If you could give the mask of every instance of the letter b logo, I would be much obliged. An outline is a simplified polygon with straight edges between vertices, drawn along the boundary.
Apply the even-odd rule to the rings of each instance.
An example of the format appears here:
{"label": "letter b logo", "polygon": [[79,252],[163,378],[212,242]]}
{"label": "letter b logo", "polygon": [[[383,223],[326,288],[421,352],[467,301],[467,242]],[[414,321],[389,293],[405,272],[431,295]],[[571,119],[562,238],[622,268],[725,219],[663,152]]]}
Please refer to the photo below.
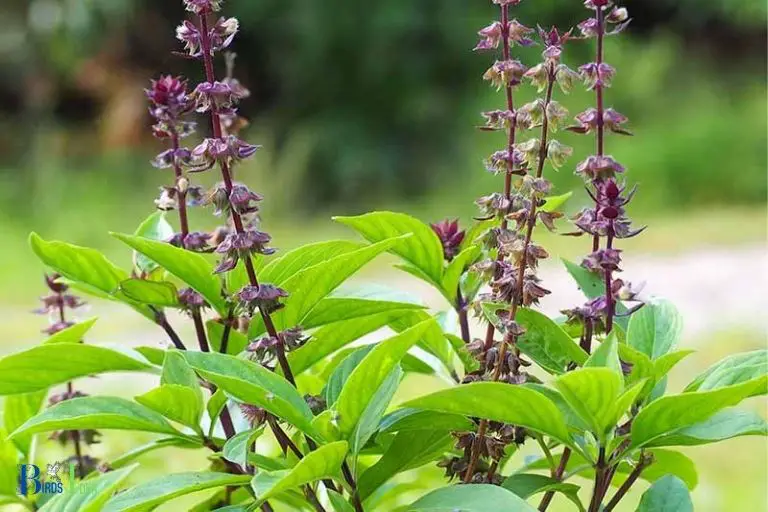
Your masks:
{"label": "letter b logo", "polygon": [[38,466],[34,465],[19,465],[19,494],[23,496],[28,496],[30,489],[30,482],[32,485],[32,494],[36,494],[40,492],[42,488],[42,485],[40,481],[40,470]]}

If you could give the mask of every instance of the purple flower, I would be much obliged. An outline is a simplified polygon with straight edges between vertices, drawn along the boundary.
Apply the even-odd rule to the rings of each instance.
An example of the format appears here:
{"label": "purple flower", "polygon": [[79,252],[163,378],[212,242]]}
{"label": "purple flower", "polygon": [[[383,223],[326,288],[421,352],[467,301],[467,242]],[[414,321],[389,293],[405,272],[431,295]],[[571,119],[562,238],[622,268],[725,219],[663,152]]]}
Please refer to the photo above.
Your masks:
{"label": "purple flower", "polygon": [[220,139],[212,138],[207,138],[192,150],[192,155],[197,163],[197,170],[205,170],[210,168],[218,161],[223,160],[230,164],[234,163],[252,156],[261,147],[249,144],[239,139],[235,135],[230,135]]}
{"label": "purple flower", "polygon": [[601,273],[605,271],[611,272],[620,270],[619,265],[621,261],[621,251],[617,249],[609,249],[600,249],[591,253],[583,260],[581,265],[588,270]]}
{"label": "purple flower", "polygon": [[237,293],[237,297],[242,307],[251,313],[258,307],[263,313],[270,314],[284,306],[279,301],[283,298],[288,297],[288,293],[284,290],[271,284],[262,283],[258,286],[246,286]]}
{"label": "purple flower", "polygon": [[202,113],[213,111],[217,113],[234,114],[232,108],[241,98],[240,91],[233,90],[230,83],[216,81],[212,83],[204,82],[197,86],[192,96],[195,100],[197,108],[197,112]]}
{"label": "purple flower", "polygon": [[234,184],[230,194],[228,202],[236,213],[243,215],[249,214],[258,211],[258,207],[256,203],[262,200],[262,196],[250,190],[246,185],[240,184]]}
{"label": "purple flower", "polygon": [[519,84],[523,76],[527,69],[519,60],[507,60],[505,61],[497,61],[483,74],[483,79],[489,81],[498,89],[505,87]]}
{"label": "purple flower", "polygon": [[221,50],[228,47],[233,40],[239,28],[239,23],[237,19],[233,17],[228,18],[220,17],[210,31],[209,35],[212,52]]}
{"label": "purple flower", "polygon": [[250,230],[242,233],[233,232],[228,234],[218,246],[214,252],[225,255],[221,262],[215,270],[215,273],[227,272],[235,268],[240,258],[247,258],[254,253],[260,253],[266,255],[273,254],[275,250],[265,246],[272,238],[266,233],[254,230]]}
{"label": "purple flower", "polygon": [[196,14],[204,14],[209,13],[215,11],[219,11],[221,7],[222,0],[184,0],[186,10],[192,12]]}
{"label": "purple flower", "polygon": [[583,79],[589,90],[591,90],[598,86],[603,87],[610,87],[613,78],[615,74],[615,69],[607,63],[602,63],[598,64],[593,62],[580,66],[579,71]]}
{"label": "purple flower", "polygon": [[186,20],[176,28],[176,38],[185,44],[184,50],[191,56],[196,57],[201,56],[201,35],[196,26],[188,21]]}
{"label": "purple flower", "polygon": [[613,177],[616,173],[623,173],[625,169],[622,165],[615,161],[613,157],[609,156],[603,156],[593,155],[581,162],[576,169],[576,174],[595,180]]}
{"label": "purple flower", "polygon": [[178,292],[178,299],[182,309],[183,310],[189,313],[195,312],[208,306],[203,297],[203,296],[191,288],[184,288]]}
{"label": "purple flower", "polygon": [[430,225],[440,240],[442,245],[445,260],[450,261],[458,254],[461,244],[465,236],[465,232],[459,229],[458,218],[452,221],[446,220]]}

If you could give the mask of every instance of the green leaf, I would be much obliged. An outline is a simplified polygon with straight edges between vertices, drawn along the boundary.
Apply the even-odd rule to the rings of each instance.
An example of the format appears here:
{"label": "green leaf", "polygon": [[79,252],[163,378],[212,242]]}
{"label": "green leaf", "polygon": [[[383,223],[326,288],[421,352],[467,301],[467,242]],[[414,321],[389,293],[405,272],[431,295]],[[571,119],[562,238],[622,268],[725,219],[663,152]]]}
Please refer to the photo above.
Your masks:
{"label": "green leaf", "polygon": [[339,441],[322,446],[316,450],[305,455],[292,469],[273,472],[260,471],[251,482],[251,486],[255,492],[259,503],[263,502],[276,495],[294,488],[319,480],[337,476],[348,450],[347,442]]}
{"label": "green leaf", "polygon": [[309,244],[290,251],[278,258],[274,259],[260,271],[261,281],[270,283],[280,286],[293,275],[305,269],[341,255],[347,254],[363,248],[364,244],[343,240],[333,240]]}
{"label": "green leaf", "polygon": [[[199,381],[195,373],[181,353],[177,351],[167,351],[164,355],[163,367],[161,377],[161,384],[166,385],[178,385],[185,386],[191,389],[200,391],[200,386]],[[202,400],[202,391],[199,395]]]}
{"label": "green leaf", "polygon": [[650,446],[689,446],[707,444],[742,436],[753,435],[768,436],[768,423],[760,416],[750,411],[729,408],[721,411],[703,421],[658,438],[647,445]]}
{"label": "green leaf", "polygon": [[656,359],[653,363],[654,377],[657,382],[664,378],[671,370],[675,366],[686,357],[696,351],[691,350],[682,350],[668,353]]}
{"label": "green leaf", "polygon": [[159,413],[135,403],[118,397],[89,396],[65,401],[59,403],[30,419],[12,433],[11,437],[28,434],[58,430],[103,429],[130,430],[170,434],[179,434]]}
{"label": "green leaf", "polygon": [[57,241],[48,242],[39,237],[36,233],[32,233],[29,239],[30,245],[37,256],[48,266],[54,269],[67,279],[82,282],[108,294],[114,293],[117,289],[120,282],[128,277],[127,273],[107,260],[105,256],[95,249],[81,247],[66,243]]}
{"label": "green leaf", "polygon": [[188,472],[163,476],[131,488],[126,491],[115,496],[104,505],[102,512],[117,512],[142,511],[151,509],[174,498],[195,492],[219,487],[247,485],[251,475],[234,475],[226,473],[204,472]]}
{"label": "green leaf", "polygon": [[136,236],[112,233],[114,237],[141,253],[150,258],[170,273],[201,294],[212,307],[223,316],[227,314],[227,306],[222,294],[222,288],[220,278],[213,274],[214,267],[205,257],[199,254],[176,247],[170,244]]}
{"label": "green leaf", "polygon": [[403,408],[388,414],[382,419],[379,425],[379,431],[383,433],[396,432],[430,430],[441,431],[468,431],[473,429],[475,424],[462,415],[415,409]]}
{"label": "green leaf", "polygon": [[44,341],[45,344],[58,343],[81,343],[85,334],[91,329],[97,320],[97,318],[92,318],[77,323],[52,335]]}
{"label": "green leaf", "polygon": [[176,384],[165,384],[146,393],[135,397],[136,402],[148,408],[158,412],[170,420],[180,423],[200,432],[200,422],[203,410],[201,396],[189,387]]}
{"label": "green leaf", "polygon": [[444,430],[439,431],[419,430],[399,433],[382,457],[372,466],[363,472],[358,481],[358,491],[361,499],[365,499],[389,479],[397,474],[420,466],[436,460],[452,447],[453,439],[450,433]]}
{"label": "green leaf", "polygon": [[364,358],[375,346],[372,344],[353,349],[336,367],[331,374],[325,387],[323,394],[329,407],[332,407],[336,403],[344,385],[348,380],[351,374]]}
{"label": "green leaf", "polygon": [[670,352],[675,346],[679,339],[682,332],[682,318],[675,307],[669,301],[660,301],[647,304],[631,316],[627,332],[627,344],[645,354],[653,360]]}
{"label": "green leaf", "polygon": [[633,421],[631,434],[633,447],[638,447],[649,443],[662,436],[696,424],[706,420],[724,408],[735,405],[766,386],[766,378],[764,377],[735,385],[708,391],[701,391],[685,393],[679,395],[665,396],[652,402],[642,409]]}
{"label": "green leaf", "polygon": [[621,376],[609,368],[583,368],[563,375],[554,381],[555,386],[572,409],[590,426],[592,431],[602,439],[608,431],[614,426],[615,408],[617,400],[622,392],[623,380]]}
{"label": "green leaf", "polygon": [[[144,220],[134,233],[134,235],[152,240],[165,241],[174,235],[175,231],[166,218],[165,212],[157,211]],[[137,251],[134,251],[134,266],[141,272],[148,274],[152,272],[158,268],[158,264],[153,261],[145,255]]]}
{"label": "green leaf", "polygon": [[[211,346],[211,350],[217,352],[221,352],[221,343],[223,338],[225,326],[221,321],[213,320],[206,321],[206,328],[209,342]],[[230,329],[226,353],[232,355],[236,355],[244,351],[250,342],[247,336],[236,329]]]}
{"label": "green leaf", "polygon": [[331,490],[327,490],[327,494],[333,508],[335,512],[355,512],[354,508],[342,495],[335,491]]}
{"label": "green leaf", "polygon": [[477,261],[482,252],[480,246],[470,246],[458,253],[446,267],[441,281],[443,293],[451,304],[455,306],[459,289],[460,280],[467,268]]}
{"label": "green leaf", "polygon": [[155,316],[149,307],[134,302],[123,296],[119,289],[119,283],[130,277],[125,271],[116,266],[97,250],[78,246],[58,241],[45,241],[35,233],[31,233],[29,241],[33,250],[43,263],[55,270],[67,280],[81,285],[78,289],[105,299],[125,302],[143,315],[154,321]]}
{"label": "green leaf", "polygon": [[23,352],[12,354],[0,359],[0,395],[5,395],[30,392],[48,388],[54,385],[64,383],[79,377],[94,375],[106,372],[129,371],[144,371],[152,368],[139,354],[127,350],[123,353],[106,348],[91,345],[67,343],[57,343],[38,346]]}
{"label": "green leaf", "polygon": [[315,437],[316,435],[311,427],[312,413],[302,396],[287,380],[258,364],[228,355],[214,353],[192,352],[182,352],[188,363],[194,369],[205,379],[223,390],[232,397],[245,403],[257,405],[292,424],[308,435]]}
{"label": "green leaf", "polygon": [[493,382],[476,382],[443,390],[406,402],[401,406],[482,418],[522,426],[551,437],[566,445],[573,446],[562,414],[557,407],[550,399],[538,392],[528,388]]}
{"label": "green leaf", "polygon": [[693,506],[689,491],[683,482],[679,478],[669,475],[654,483],[642,496],[637,512],[693,512]]}
{"label": "green leaf", "polygon": [[502,487],[512,492],[521,498],[526,499],[539,493],[543,493],[551,491],[560,492],[576,505],[579,511],[584,511],[584,508],[578,496],[579,486],[571,483],[565,483],[548,476],[536,474],[517,473],[510,476],[503,482]]}
{"label": "green leaf", "polygon": [[393,398],[402,380],[404,374],[399,366],[395,366],[381,385],[376,391],[360,417],[352,433],[349,437],[350,451],[355,454],[359,453],[371,437],[376,432],[379,423]]}
{"label": "green leaf", "polygon": [[302,322],[302,326],[306,329],[322,326],[336,322],[361,318],[378,314],[399,312],[403,310],[416,310],[425,309],[422,305],[403,302],[376,300],[354,297],[337,297],[331,296],[322,299]]}
{"label": "green leaf", "polygon": [[248,454],[252,444],[263,432],[264,427],[253,429],[240,432],[228,439],[223,447],[222,452],[222,457],[245,468]]}
{"label": "green leaf", "polygon": [[385,211],[379,211],[353,217],[334,217],[335,220],[352,228],[369,241],[376,242],[412,232],[413,236],[397,247],[393,247],[391,251],[399,256],[410,264],[419,269],[435,283],[441,283],[444,262],[442,245],[438,237],[430,226],[413,217],[404,214]]}
{"label": "green leaf", "polygon": [[167,282],[153,281],[142,279],[131,278],[120,282],[120,289],[126,297],[134,301],[144,304],[148,304],[163,307],[179,307],[178,295],[178,291],[173,283]]}
{"label": "green leaf", "polygon": [[40,508],[40,512],[100,512],[103,506],[112,495],[139,465],[135,464],[124,468],[108,472],[84,482],[77,483],[75,488],[67,489],[64,493],[56,495]]}
{"label": "green leaf", "polygon": [[543,368],[552,373],[557,374],[564,373],[568,363],[573,362],[583,366],[589,356],[561,327],[542,313],[527,308],[523,308],[517,311],[516,321],[527,330],[524,334],[518,338],[517,347]]}
{"label": "green leaf", "polygon": [[456,353],[450,341],[441,327],[430,314],[429,312],[420,310],[416,311],[403,311],[394,320],[389,323],[389,327],[395,331],[400,333],[416,325],[426,322],[430,323],[429,327],[425,330],[418,341],[418,346],[436,357],[444,366],[450,374],[455,374],[454,365]]}
{"label": "green leaf", "polygon": [[[5,397],[2,418],[6,432],[12,432],[32,417],[38,414],[42,407],[47,394],[47,389],[33,392],[13,395]],[[33,435],[26,435],[15,438],[13,442],[26,459],[28,457],[31,450],[33,439]]]}
{"label": "green leaf", "polygon": [[476,484],[472,485],[454,485],[438,489],[424,496],[406,508],[407,512],[415,512],[420,511],[431,512],[535,512],[536,509],[511,492],[501,487],[488,484]]}
{"label": "green leaf", "polygon": [[[653,464],[645,468],[641,475],[642,480],[653,483],[667,475],[673,475],[681,479],[689,489],[694,490],[698,483],[698,474],[696,468],[696,464],[687,456],[677,451],[667,449],[656,448],[647,451],[653,456]],[[623,461],[619,466],[618,472],[628,476],[635,468],[637,463],[631,465]],[[619,481],[614,483],[619,486]]]}
{"label": "green leaf", "polygon": [[570,191],[566,193],[561,195],[546,197],[544,205],[541,206],[540,209],[542,211],[551,213],[560,210],[569,199],[574,192]]}
{"label": "green leaf", "polygon": [[608,336],[593,352],[584,364],[584,367],[603,367],[611,369],[618,375],[623,375],[618,353],[618,340],[615,332],[611,332]]}
{"label": "green leaf", "polygon": [[361,318],[332,323],[315,331],[304,345],[288,354],[288,359],[294,375],[298,375],[331,354],[364,336],[385,326],[400,314],[396,311],[377,314]]}
{"label": "green leaf", "polygon": [[404,238],[391,238],[327,260],[305,269],[293,275],[280,285],[291,295],[285,302],[285,307],[273,315],[273,319],[278,329],[282,329],[302,324],[303,320],[310,314],[317,304],[362,267],[380,254],[404,242]]}
{"label": "green leaf", "polygon": [[216,421],[227,404],[227,396],[221,389],[217,389],[210,397],[206,405],[206,412],[211,420],[209,428],[209,437],[211,437],[216,425]]}
{"label": "green leaf", "polygon": [[428,329],[435,326],[434,320],[428,320],[412,327],[395,336],[381,342],[372,349],[355,368],[345,383],[334,407],[339,415],[339,429],[343,435],[351,434],[369,404],[378,390],[409,349],[414,345]]}
{"label": "green leaf", "polygon": [[755,351],[728,356],[711,367],[699,376],[690,384],[686,387],[685,392],[701,390],[711,390],[745,382],[768,374],[768,350],[763,349]]}

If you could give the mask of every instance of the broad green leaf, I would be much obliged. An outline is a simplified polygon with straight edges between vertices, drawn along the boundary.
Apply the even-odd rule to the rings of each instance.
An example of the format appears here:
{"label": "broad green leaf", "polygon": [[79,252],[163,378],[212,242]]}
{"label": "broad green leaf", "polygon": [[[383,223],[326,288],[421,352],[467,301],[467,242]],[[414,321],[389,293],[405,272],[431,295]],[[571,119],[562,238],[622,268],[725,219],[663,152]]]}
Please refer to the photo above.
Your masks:
{"label": "broad green leaf", "polygon": [[379,425],[379,431],[383,433],[393,432],[414,431],[428,430],[443,431],[469,431],[474,429],[475,424],[462,415],[415,409],[403,408],[388,414],[382,419]]}
{"label": "broad green leaf", "polygon": [[[210,345],[212,351],[221,352],[221,343],[223,338],[225,327],[221,322],[214,320],[210,320],[206,322],[206,328]],[[247,336],[240,332],[236,329],[232,328],[229,333],[227,344],[227,349],[226,353],[232,355],[236,355],[244,351],[250,342]]]}
{"label": "broad green leaf", "polygon": [[563,373],[570,362],[574,362],[580,365],[584,364],[588,357],[587,353],[558,325],[544,314],[524,307],[518,311],[516,317],[517,322],[527,330],[517,341],[517,347],[543,368],[552,373],[559,374]]}
{"label": "broad green leaf", "polygon": [[611,333],[593,352],[584,364],[584,367],[604,367],[612,370],[619,375],[623,375],[618,353],[618,340],[615,333]]}
{"label": "broad green leaf", "polygon": [[136,402],[163,415],[164,417],[189,427],[199,432],[203,408],[201,396],[189,387],[176,384],[165,384],[144,394],[134,397]]}
{"label": "broad green leaf", "polygon": [[271,261],[263,267],[259,274],[261,281],[280,286],[293,275],[305,269],[338,256],[364,248],[364,244],[343,240],[333,240],[308,244],[288,252],[284,255]]}
{"label": "broad green leaf", "polygon": [[627,332],[627,344],[638,350],[654,360],[670,352],[675,346],[679,339],[682,332],[682,318],[675,307],[669,301],[660,301],[653,303],[649,303],[631,316]]}
{"label": "broad green leaf", "polygon": [[529,382],[522,385],[542,394],[552,401],[562,413],[568,427],[576,431],[581,432],[589,430],[589,426],[573,409],[564,398],[557,390],[541,384]]}
{"label": "broad green leaf", "polygon": [[611,423],[615,415],[615,408],[616,402],[623,390],[623,378],[612,370],[607,368],[583,368],[563,375],[554,381],[554,385],[574,411],[591,427],[592,431],[602,439],[611,427],[615,426]]}
{"label": "broad green leaf", "polygon": [[[7,432],[12,432],[31,418],[39,413],[43,405],[47,394],[47,389],[33,392],[7,396],[4,400],[2,417],[4,427]],[[26,459],[29,456],[33,440],[33,435],[23,435],[15,438],[13,442]]]}
{"label": "broad green leaf", "polygon": [[17,494],[18,468],[19,460],[16,448],[7,435],[6,431],[0,427],[0,504],[2,503],[1,499],[5,496],[14,496]]}
{"label": "broad green leaf", "polygon": [[[173,228],[167,220],[165,212],[157,211],[144,220],[133,234],[137,236],[159,241],[166,241],[176,233]],[[139,271],[147,274],[152,272],[158,268],[158,264],[145,255],[135,250],[133,256],[135,266]]]}
{"label": "broad green leaf", "polygon": [[[648,356],[624,343],[619,343],[618,350],[620,359],[631,366],[630,374],[625,379],[626,385],[630,386],[645,380],[646,384],[640,396],[646,396],[651,392],[656,382],[656,375],[655,362],[651,360]],[[661,361],[668,356],[658,359]]]}
{"label": "broad green leaf", "polygon": [[449,303],[455,306],[461,277],[467,268],[477,261],[482,252],[480,247],[472,245],[463,250],[457,255],[453,259],[446,267],[441,281],[443,293],[449,301]]}
{"label": "broad green leaf", "polygon": [[403,311],[394,320],[389,323],[389,327],[399,333],[414,326],[425,322],[429,322],[429,327],[425,330],[418,341],[418,346],[434,356],[440,361],[450,374],[455,374],[454,364],[456,352],[441,327],[430,314],[428,311],[415,310],[411,311]]}
{"label": "broad green leaf", "polygon": [[48,344],[55,343],[82,343],[84,335],[93,327],[98,318],[92,318],[77,323],[56,333],[45,340],[44,343]]}
{"label": "broad green leaf", "polygon": [[449,432],[444,430],[431,431],[427,430],[420,430],[399,433],[382,457],[372,466],[363,472],[358,481],[358,491],[361,499],[365,499],[389,479],[401,472],[421,466],[437,459],[452,448],[453,439]]}
{"label": "broad green leaf", "polygon": [[372,435],[376,432],[378,425],[395,394],[402,380],[404,373],[399,366],[396,365],[372,397],[359,419],[353,431],[349,437],[350,452],[356,454],[360,452]]}
{"label": "broad green leaf", "polygon": [[240,432],[227,440],[222,450],[222,456],[227,460],[240,465],[241,467],[245,467],[248,454],[252,444],[263,432],[264,427],[253,429]]}
{"label": "broad green leaf", "polygon": [[355,512],[354,508],[342,495],[335,491],[331,490],[327,490],[327,494],[333,508],[335,512]]}
{"label": "broad green leaf", "polygon": [[342,389],[352,373],[355,369],[365,357],[375,346],[374,344],[352,349],[352,352],[343,359],[336,367],[329,378],[324,390],[325,400],[330,408],[337,402]]}
{"label": "broad green leaf", "polygon": [[163,367],[160,381],[162,385],[178,385],[185,386],[193,390],[197,390],[202,402],[202,394],[199,381],[195,373],[189,365],[183,355],[177,351],[167,351],[164,355]]}
{"label": "broad green leaf", "polygon": [[406,508],[407,512],[490,512],[535,512],[536,509],[511,492],[501,487],[488,484],[476,484],[472,485],[454,485],[438,489],[424,496]]}
{"label": "broad green leaf", "polygon": [[708,391],[701,391],[685,393],[679,395],[665,396],[652,402],[642,409],[633,421],[631,434],[633,447],[638,447],[649,443],[664,435],[670,434],[706,420],[723,409],[737,404],[757,391],[766,388],[766,376],[743,383]]}
{"label": "broad green leaf", "polygon": [[444,262],[442,245],[438,237],[430,226],[413,217],[404,214],[385,211],[369,213],[354,217],[334,217],[335,220],[352,228],[369,241],[375,242],[409,233],[414,234],[405,243],[391,249],[391,251],[422,271],[436,283],[441,283]]}
{"label": "broad green leaf", "polygon": [[105,299],[125,302],[141,314],[154,321],[155,316],[151,309],[145,305],[138,304],[123,296],[119,289],[119,283],[129,277],[128,273],[116,266],[97,250],[78,246],[58,241],[45,241],[35,233],[31,233],[29,241],[33,250],[43,263],[55,270],[65,278],[73,283],[79,283],[78,289],[85,292]]}
{"label": "broad green leaf", "polygon": [[560,210],[569,199],[574,192],[570,191],[561,195],[546,197],[545,202],[540,208],[541,211],[548,212],[554,212]]}
{"label": "broad green leaf", "polygon": [[668,475],[655,482],[642,496],[637,512],[693,512],[693,506],[689,491],[683,482],[678,478],[672,475]]}
{"label": "broad green leaf", "polygon": [[762,349],[755,351],[728,356],[711,367],[699,376],[690,384],[686,387],[685,392],[701,390],[711,390],[731,385],[738,384],[757,378],[765,376],[768,372],[768,350]]}
{"label": "broad green leaf", "polygon": [[[696,464],[687,456],[675,450],[656,448],[647,451],[653,456],[653,463],[644,469],[641,475],[641,479],[653,483],[667,475],[673,475],[682,480],[690,490],[695,489],[698,484],[698,474],[696,468]],[[631,465],[623,461],[619,466],[618,472],[628,476],[635,469],[637,462]],[[620,485],[617,480],[613,485]]]}
{"label": "broad green leaf", "polygon": [[5,395],[30,392],[48,388],[54,385],[64,383],[76,378],[108,372],[131,371],[144,371],[153,368],[138,354],[130,351],[120,352],[110,349],[91,345],[68,343],[57,343],[38,346],[23,352],[12,354],[0,359],[0,395]]}
{"label": "broad green leaf", "polygon": [[398,312],[387,312],[360,318],[332,323],[315,331],[304,345],[288,354],[288,359],[295,376],[300,374],[329,355],[364,336],[385,326],[390,322],[397,318]]}
{"label": "broad green leaf", "polygon": [[572,445],[562,413],[550,399],[538,392],[524,387],[492,382],[476,382],[443,390],[406,402],[401,406],[482,418],[522,426],[551,437],[566,445]]}
{"label": "broad green leaf", "polygon": [[163,476],[138,485],[111,498],[104,506],[101,512],[124,512],[149,510],[174,498],[195,492],[219,487],[247,485],[251,475],[234,475],[226,473],[204,472],[188,472]]}
{"label": "broad green leaf", "polygon": [[537,474],[517,473],[510,476],[504,480],[502,487],[512,492],[521,498],[526,499],[539,493],[545,493],[551,491],[560,492],[576,505],[579,511],[584,511],[584,508],[578,496],[579,486],[575,484],[562,482],[551,477]]}
{"label": "broad green leaf", "polygon": [[[562,259],[567,271],[577,283],[578,287],[588,299],[593,299],[597,297],[605,295],[605,284],[603,278],[599,275],[586,269],[575,263]],[[614,325],[618,325],[626,333],[629,319],[625,316],[618,316],[614,318]],[[625,313],[627,310],[622,303],[617,303],[615,306],[617,313]]]}
{"label": "broad green leaf", "polygon": [[217,423],[217,419],[223,410],[227,405],[228,400],[226,394],[221,389],[217,389],[210,397],[206,405],[206,411],[210,420],[211,420],[209,428],[209,437],[211,437]]}
{"label": "broad green leaf", "polygon": [[205,379],[223,390],[232,397],[245,403],[257,405],[292,424],[309,435],[315,437],[311,426],[312,412],[299,392],[284,378],[258,364],[228,355],[213,353],[191,352],[182,352],[188,363],[194,369]]}
{"label": "broad green leaf", "polygon": [[763,418],[751,411],[728,408],[717,413],[703,421],[660,437],[650,442],[647,446],[689,446],[713,443],[741,436],[753,435],[768,436],[768,424]]}
{"label": "broad green leaf", "polygon": [[89,396],[60,402],[27,421],[12,433],[11,437],[28,434],[58,430],[97,429],[131,430],[169,434],[179,434],[159,413],[136,403],[118,397]]}
{"label": "broad green leaf", "polygon": [[294,274],[280,285],[291,295],[285,302],[285,307],[274,314],[273,319],[278,329],[282,329],[302,324],[303,320],[307,317],[318,303],[361,268],[372,260],[378,255],[404,242],[404,238],[391,238],[324,261]]}
{"label": "broad green leaf", "polygon": [[340,441],[327,444],[305,455],[292,469],[274,472],[258,472],[251,482],[251,486],[255,492],[259,503],[263,502],[276,495],[291,489],[319,480],[337,476],[348,450],[347,442]]}
{"label": "broad green leaf", "polygon": [[131,278],[120,282],[120,289],[126,297],[140,303],[153,305],[161,307],[178,307],[179,305],[177,288],[172,283],[168,282],[153,281],[142,279]]}
{"label": "broad green leaf", "polygon": [[202,445],[202,440],[196,442],[190,439],[178,437],[166,437],[149,442],[139,446],[127,452],[122,454],[109,462],[109,466],[113,469],[118,469],[127,466],[143,455],[153,451],[169,447],[187,449],[199,449]]}
{"label": "broad green leaf", "polygon": [[409,349],[431,328],[435,326],[434,320],[428,320],[412,327],[395,336],[381,342],[372,349],[357,366],[345,383],[339,395],[335,408],[339,415],[339,428],[343,435],[350,435],[378,390]]}
{"label": "broad green leaf", "polygon": [[104,504],[138,466],[138,463],[124,468],[107,472],[96,477],[80,483],[61,494],[56,495],[40,508],[40,512],[100,512]]}
{"label": "broad green leaf", "polygon": [[136,236],[114,233],[114,237],[141,253],[150,258],[166,270],[202,295],[208,303],[222,315],[226,315],[227,306],[222,294],[221,280],[213,272],[214,266],[202,255],[176,247],[170,244]]}
{"label": "broad green leaf", "polygon": [[340,321],[355,319],[390,312],[398,312],[404,310],[414,310],[425,309],[422,305],[403,302],[376,300],[354,297],[337,297],[331,296],[322,299],[302,322],[302,326],[306,329],[317,327]]}
{"label": "broad green leaf", "polygon": [[48,266],[54,269],[67,279],[85,283],[108,294],[114,293],[117,289],[120,282],[128,278],[127,273],[107,260],[105,256],[95,249],[81,247],[58,241],[46,241],[39,237],[36,233],[32,233],[29,239],[30,245],[37,256]]}
{"label": "broad green leaf", "polygon": [[668,353],[656,359],[653,363],[654,377],[657,382],[664,378],[671,370],[675,366],[686,357],[696,351],[691,350],[682,350]]}

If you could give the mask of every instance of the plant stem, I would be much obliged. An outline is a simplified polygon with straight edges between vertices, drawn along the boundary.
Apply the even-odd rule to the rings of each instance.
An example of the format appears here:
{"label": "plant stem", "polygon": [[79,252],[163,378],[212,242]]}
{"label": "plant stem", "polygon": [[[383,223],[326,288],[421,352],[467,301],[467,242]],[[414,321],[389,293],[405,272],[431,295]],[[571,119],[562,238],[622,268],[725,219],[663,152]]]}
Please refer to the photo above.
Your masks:
{"label": "plant stem", "polygon": [[351,495],[354,507],[356,512],[363,512],[364,510],[357,490],[357,486],[353,475],[345,459],[342,465],[342,472],[345,479],[349,485],[351,490]]}
{"label": "plant stem", "polygon": [[652,464],[652,458],[641,454],[638,464],[621,486],[619,488],[603,510],[603,512],[611,512],[626,494],[628,491],[641,475],[645,468]]}
{"label": "plant stem", "polygon": [[[569,448],[565,448],[561,456],[559,464],[552,477],[560,482],[563,478],[564,473],[567,467],[568,462],[571,455],[571,451]],[[553,499],[555,492],[553,491],[547,491],[545,494],[538,508],[539,512],[545,512]]]}
{"label": "plant stem", "polygon": [[602,499],[605,493],[604,489],[608,469],[605,462],[605,448],[601,446],[599,450],[599,455],[595,470],[595,479],[592,497],[589,505],[588,512],[599,512]]}
{"label": "plant stem", "polygon": [[[71,430],[70,435],[73,442],[76,459],[78,468],[77,473],[80,479],[85,478],[85,471],[81,449],[80,440],[80,430]],[[60,291],[61,292],[57,292],[58,300],[58,307],[59,321],[64,325],[66,321],[64,298],[64,293]],[[69,397],[72,398],[74,391],[73,381],[69,381],[67,384],[67,392]]]}
{"label": "plant stem", "polygon": [[220,353],[226,354],[228,350],[228,344],[232,328],[232,324],[234,320],[234,308],[230,307],[227,317],[225,321],[224,327],[220,344]]}
{"label": "plant stem", "polygon": [[457,312],[459,319],[462,340],[466,343],[471,343],[471,337],[468,320],[467,305],[461,293],[460,285],[457,290]]}
{"label": "plant stem", "polygon": [[168,322],[165,314],[161,311],[150,305],[150,309],[154,312],[155,316],[155,321],[166,333],[171,340],[175,347],[180,350],[186,350],[185,346],[176,332],[173,328]]}

